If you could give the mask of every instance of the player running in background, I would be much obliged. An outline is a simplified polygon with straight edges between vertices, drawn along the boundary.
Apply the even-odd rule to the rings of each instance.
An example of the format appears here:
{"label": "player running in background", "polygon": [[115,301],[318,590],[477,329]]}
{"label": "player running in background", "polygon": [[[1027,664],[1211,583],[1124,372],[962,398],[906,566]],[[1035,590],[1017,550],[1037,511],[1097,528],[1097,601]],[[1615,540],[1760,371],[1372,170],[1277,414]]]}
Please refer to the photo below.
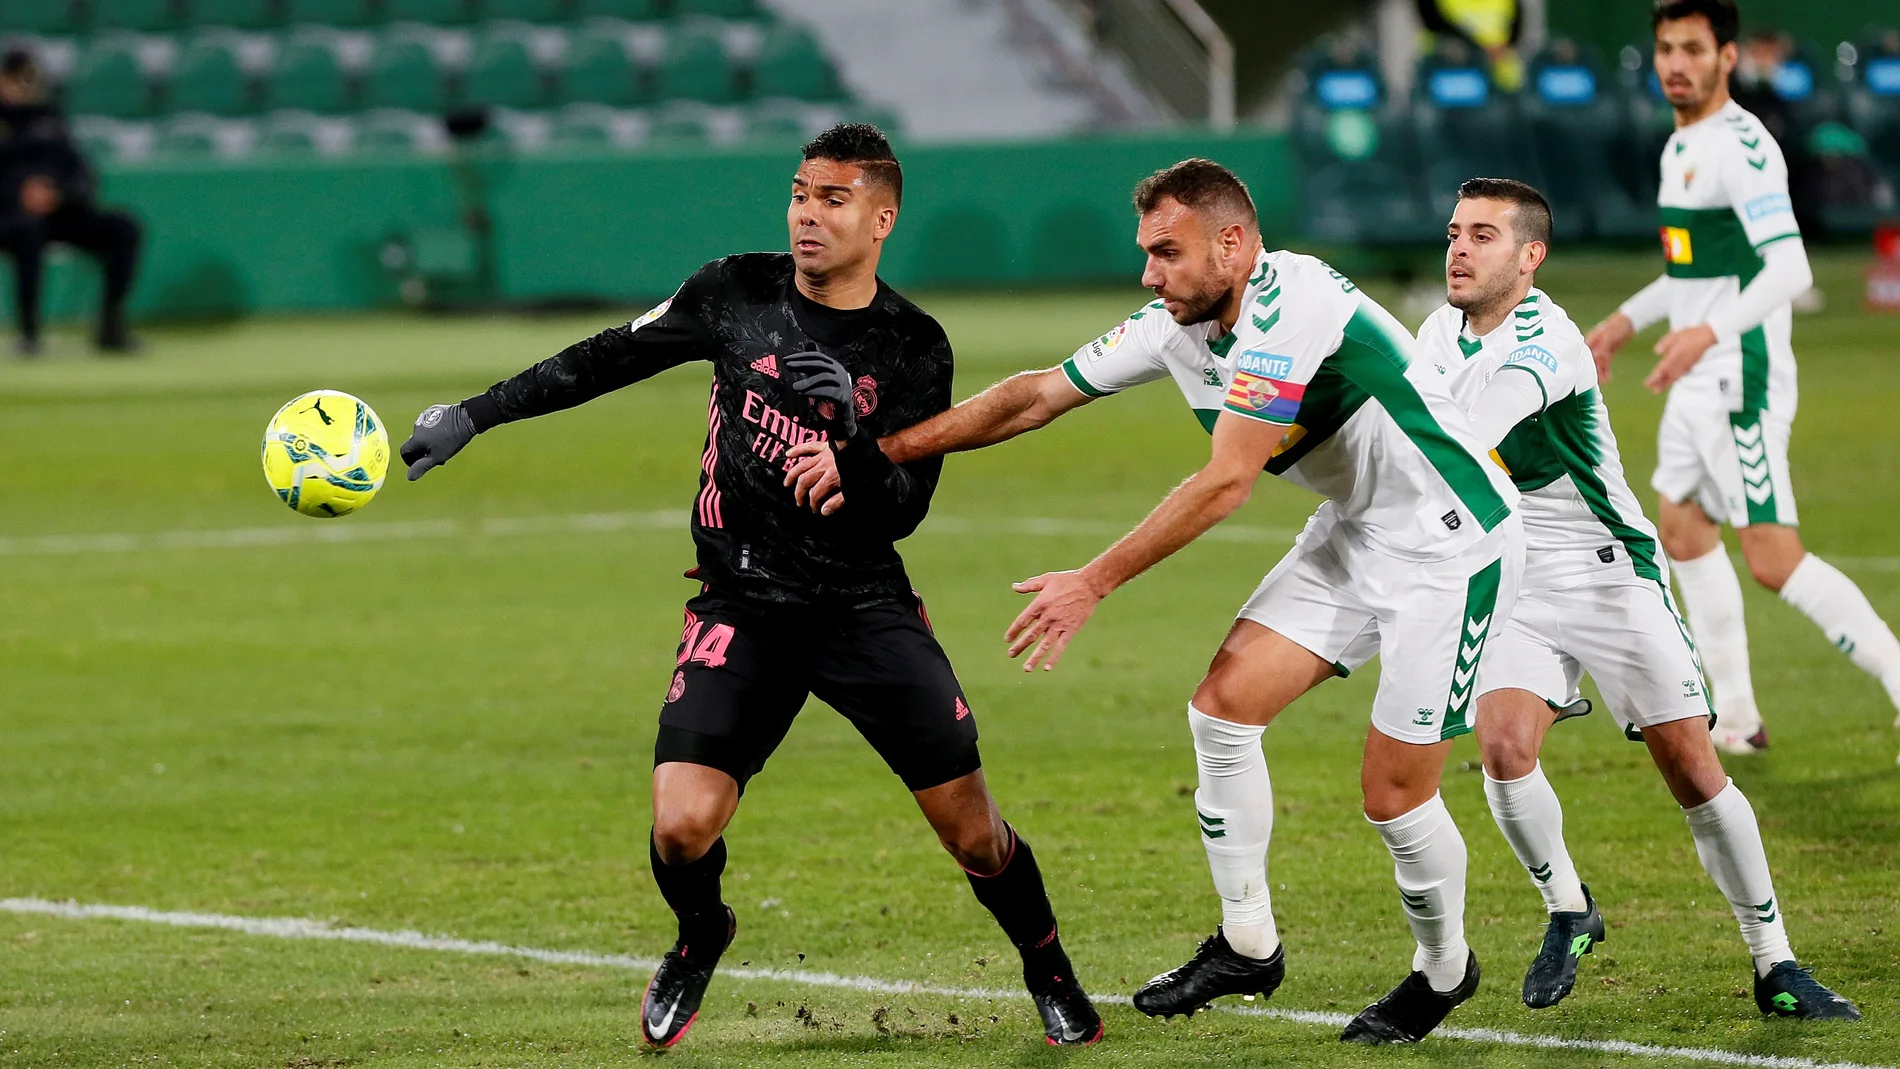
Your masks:
{"label": "player running in background", "polygon": [[[748,780],[761,770],[811,693],[846,716],[908,787],[931,825],[1023,958],[1024,976],[1052,1044],[1093,1043],[1103,1024],[1069,966],[1034,854],[998,812],[981,771],[974,716],[894,549],[925,517],[942,466],[936,458],[895,465],[875,446],[875,435],[942,412],[950,401],[953,353],[940,325],[877,278],[877,264],[901,204],[902,171],[885,138],[872,126],[844,124],[811,141],[792,183],[788,216],[792,253],[735,255],[705,265],[668,301],[634,322],[598,334],[457,405],[429,407],[401,452],[412,480],[452,457],[479,432],[569,408],[692,360],[714,364],[700,488],[690,520],[703,590],[686,603],[685,628],[655,743],[651,867],[661,893],[678,918],[678,937],[645,992],[641,1024],[648,1043],[670,1047],[691,1027],[717,962],[734,937],[737,919],[720,894],[727,853],[723,838]],[[835,440],[853,515],[825,520],[800,507],[782,484],[791,446],[812,440]]]}
{"label": "player running in background", "polygon": [[1857,665],[1878,679],[1900,708],[1900,642],[1851,579],[1802,547],[1787,453],[1797,401],[1791,300],[1811,286],[1812,276],[1788,193],[1787,170],[1780,148],[1757,119],[1730,99],[1729,78],[1737,61],[1738,14],[1733,0],[1658,0],[1653,11],[1656,70],[1678,126],[1662,154],[1660,204],[1665,272],[1591,331],[1587,340],[1606,381],[1612,357],[1635,333],[1666,317],[1671,329],[1655,348],[1661,358],[1644,384],[1654,391],[1668,390],[1652,484],[1660,495],[1660,529],[1709,678],[1717,714],[1716,745],[1730,753],[1764,749],[1767,738],[1752,686],[1741,587],[1721,539],[1720,522],[1735,526],[1744,556],[1755,579],[1808,616]]}
{"label": "player running in background", "polygon": [[[1437,790],[1450,739],[1468,732],[1476,670],[1491,627],[1509,615],[1522,563],[1522,536],[1510,483],[1479,448],[1441,373],[1415,356],[1411,334],[1349,281],[1312,256],[1263,250],[1252,199],[1238,177],[1212,161],[1190,159],[1149,177],[1135,191],[1139,245],[1148,255],[1143,281],[1160,298],[1056,368],[1018,375],[881,445],[904,462],[1004,441],[1091,401],[1142,383],[1172,378],[1213,438],[1212,458],[1130,534],[1081,571],[1047,574],[1016,586],[1037,597],[1009,629],[1012,654],[1029,653],[1025,668],[1052,667],[1101,599],[1241,507],[1264,469],[1326,497],[1295,545],[1247,601],[1187,708],[1199,773],[1196,810],[1224,922],[1189,961],[1140,988],[1133,1005],[1150,1016],[1189,1013],[1226,994],[1271,994],[1284,978],[1285,958],[1272,913],[1266,865],[1274,801],[1261,741],[1266,725],[1301,694],[1380,653],[1383,665],[1361,772],[1366,815],[1387,845],[1416,947],[1408,977],[1349,1024],[1341,1038],[1368,1043],[1417,1041],[1476,991],[1480,968],[1463,935],[1466,847]],[[817,463],[788,477],[802,497],[838,512],[821,446],[809,446]],[[843,512],[857,507],[845,486]]]}
{"label": "player running in background", "polygon": [[1534,1009],[1554,1005],[1573,989],[1579,959],[1605,937],[1604,920],[1564,845],[1562,805],[1537,760],[1545,734],[1558,718],[1588,707],[1578,688],[1588,670],[1627,735],[1644,743],[1688,822],[1701,862],[1732,908],[1754,961],[1754,999],[1761,1012],[1792,1017],[1857,1019],[1857,1009],[1812,978],[1794,959],[1753,809],[1723,769],[1710,737],[1710,710],[1695,650],[1674,608],[1655,532],[1627,484],[1588,346],[1566,313],[1534,284],[1550,243],[1551,216],[1547,201],[1529,185],[1499,178],[1464,182],[1449,229],[1446,268],[1449,303],[1427,319],[1418,336],[1423,355],[1445,367],[1483,445],[1491,447],[1517,485],[1527,545],[1524,579],[1512,618],[1492,638],[1480,672],[1476,727],[1491,812],[1551,914],[1545,939],[1523,982],[1523,1001]]}

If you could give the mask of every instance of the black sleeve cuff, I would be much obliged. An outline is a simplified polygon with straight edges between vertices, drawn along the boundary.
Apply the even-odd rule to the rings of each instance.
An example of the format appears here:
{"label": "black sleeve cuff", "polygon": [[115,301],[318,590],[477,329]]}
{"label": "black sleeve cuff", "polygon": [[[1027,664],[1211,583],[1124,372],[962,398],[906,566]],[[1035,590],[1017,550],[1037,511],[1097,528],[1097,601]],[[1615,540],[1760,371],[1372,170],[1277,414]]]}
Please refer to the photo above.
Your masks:
{"label": "black sleeve cuff", "polygon": [[486,391],[461,402],[461,406],[467,414],[476,433],[481,433],[507,421],[503,416],[499,405]]}

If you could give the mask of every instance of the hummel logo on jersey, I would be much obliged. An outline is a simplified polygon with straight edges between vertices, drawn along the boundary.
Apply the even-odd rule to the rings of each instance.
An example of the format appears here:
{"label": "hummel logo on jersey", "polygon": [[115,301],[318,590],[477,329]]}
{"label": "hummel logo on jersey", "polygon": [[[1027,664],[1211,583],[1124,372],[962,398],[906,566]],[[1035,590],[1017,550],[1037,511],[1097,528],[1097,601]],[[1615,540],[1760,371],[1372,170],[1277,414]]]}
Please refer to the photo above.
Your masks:
{"label": "hummel logo on jersey", "polygon": [[775,379],[780,377],[777,360],[775,354],[767,354],[767,355],[751,363],[752,369]]}
{"label": "hummel logo on jersey", "polygon": [[960,695],[955,700],[954,708],[956,713],[955,720],[960,721],[971,715],[971,710]]}
{"label": "hummel logo on jersey", "polygon": [[1461,518],[1456,510],[1452,510],[1440,517],[1442,523],[1446,526],[1449,531],[1456,531],[1461,528],[1462,522]]}
{"label": "hummel logo on jersey", "polygon": [[1693,678],[1681,681],[1684,689],[1683,697],[1697,697],[1700,693],[1700,688],[1699,681]]}
{"label": "hummel logo on jersey", "polygon": [[1216,368],[1211,367],[1203,368],[1204,383],[1208,386],[1217,388],[1221,388],[1225,385],[1222,381]]}

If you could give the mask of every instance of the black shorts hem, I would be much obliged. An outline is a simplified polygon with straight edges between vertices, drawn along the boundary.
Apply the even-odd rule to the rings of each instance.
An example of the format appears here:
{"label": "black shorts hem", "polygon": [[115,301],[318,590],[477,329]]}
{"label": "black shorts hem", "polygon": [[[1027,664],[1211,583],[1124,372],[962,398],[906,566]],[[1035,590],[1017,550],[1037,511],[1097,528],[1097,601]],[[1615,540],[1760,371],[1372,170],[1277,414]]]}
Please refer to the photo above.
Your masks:
{"label": "black shorts hem", "polygon": [[893,768],[908,789],[914,793],[940,786],[981,770],[981,760],[976,745],[971,745],[967,750],[948,759],[902,769]]}
{"label": "black shorts hem", "polygon": [[684,763],[709,767],[727,774],[735,780],[742,796],[749,781],[760,769],[758,764],[742,755],[727,739],[663,723],[659,727],[655,742],[654,767],[668,763]]}

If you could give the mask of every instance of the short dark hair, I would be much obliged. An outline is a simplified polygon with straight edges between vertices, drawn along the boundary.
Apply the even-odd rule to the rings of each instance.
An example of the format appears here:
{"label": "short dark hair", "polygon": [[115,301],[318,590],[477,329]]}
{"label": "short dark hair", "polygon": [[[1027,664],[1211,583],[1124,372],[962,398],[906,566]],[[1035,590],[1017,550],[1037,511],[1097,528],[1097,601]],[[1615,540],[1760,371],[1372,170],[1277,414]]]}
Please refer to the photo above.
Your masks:
{"label": "short dark hair", "polygon": [[887,137],[877,126],[866,123],[840,123],[829,128],[803,146],[802,160],[821,159],[860,167],[868,180],[889,190],[896,205],[901,207],[903,184],[902,167]]}
{"label": "short dark hair", "polygon": [[1546,198],[1533,186],[1514,179],[1478,177],[1466,180],[1458,189],[1458,200],[1481,199],[1506,201],[1518,209],[1513,233],[1519,245],[1534,241],[1550,244],[1552,225],[1552,211]]}
{"label": "short dark hair", "polygon": [[37,63],[31,51],[21,47],[13,47],[7,49],[0,58],[0,74],[7,77],[31,79],[37,77]]}
{"label": "short dark hair", "polygon": [[1154,210],[1163,199],[1173,199],[1189,209],[1222,222],[1240,221],[1250,226],[1258,226],[1258,216],[1254,202],[1244,182],[1226,167],[1205,158],[1190,158],[1154,173],[1141,181],[1134,190],[1133,201],[1138,213],[1145,215]]}
{"label": "short dark hair", "polygon": [[1719,48],[1733,42],[1739,37],[1740,17],[1734,0],[1655,0],[1652,15],[1652,28],[1659,28],[1662,23],[1700,16],[1707,18]]}

